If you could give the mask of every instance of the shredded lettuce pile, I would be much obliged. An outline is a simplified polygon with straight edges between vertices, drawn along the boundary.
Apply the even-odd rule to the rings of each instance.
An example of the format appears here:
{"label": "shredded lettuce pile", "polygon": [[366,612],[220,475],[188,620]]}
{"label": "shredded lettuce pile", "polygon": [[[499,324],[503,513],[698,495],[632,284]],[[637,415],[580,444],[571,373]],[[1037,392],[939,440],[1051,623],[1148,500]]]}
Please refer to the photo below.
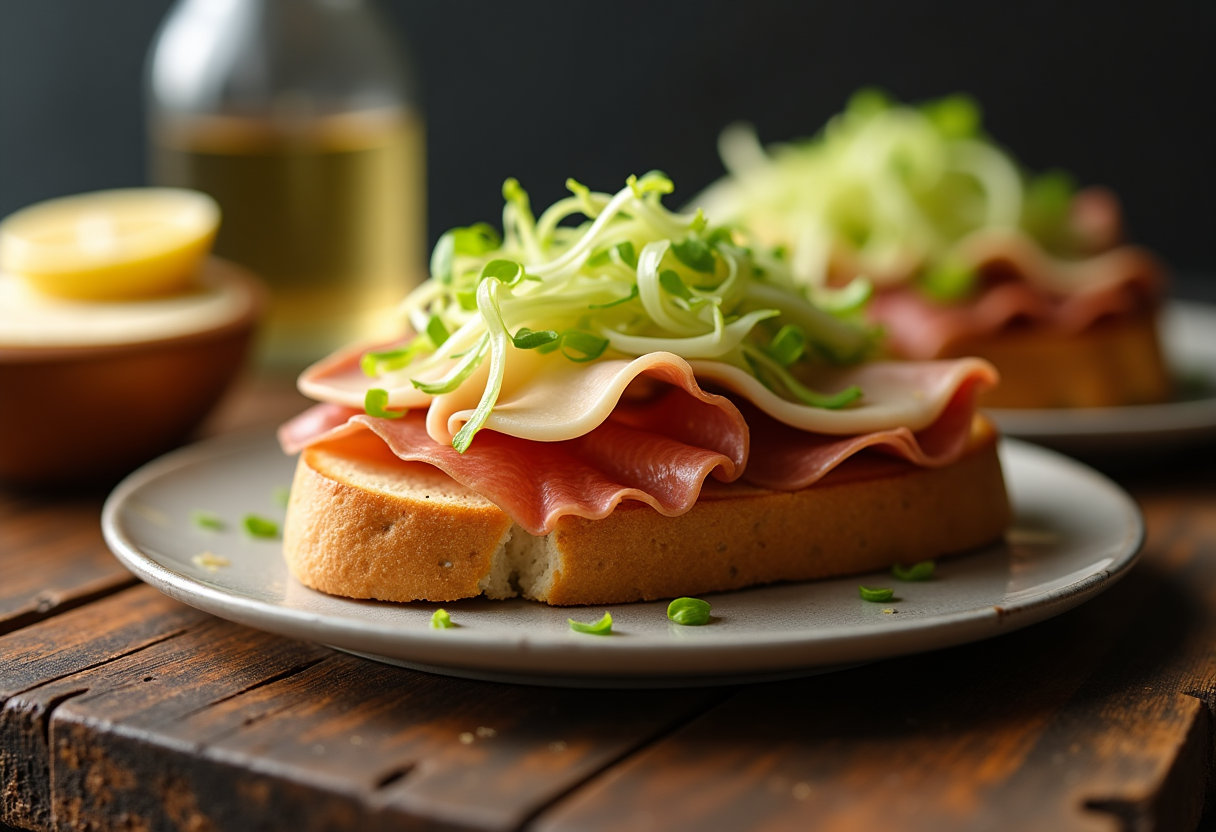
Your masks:
{"label": "shredded lettuce pile", "polygon": [[[856,387],[829,396],[814,391],[797,378],[809,362],[850,363],[862,359],[873,347],[874,336],[859,314],[871,290],[860,280],[843,289],[798,286],[780,254],[752,248],[738,231],[710,226],[703,213],[677,214],[662,206],[661,198],[675,189],[667,176],[655,171],[629,181],[617,194],[597,193],[572,179],[566,182],[571,194],[535,217],[527,194],[513,178],[504,183],[503,235],[485,223],[450,230],[440,238],[431,258],[431,276],[405,299],[401,308],[417,335],[400,348],[365,353],[361,363],[365,374],[390,384],[410,383],[427,394],[438,395],[458,389],[483,362],[489,361],[488,380],[475,413],[454,438],[453,447],[463,453],[491,413],[501,391],[505,366],[512,349],[559,353],[571,362],[591,362],[606,356],[629,357],[665,350],[687,359],[710,359],[738,366],[787,399],[823,409],[845,407],[863,395]],[[391,416],[384,390],[378,387],[368,393],[368,413]]]}
{"label": "shredded lettuce pile", "polygon": [[853,96],[846,109],[810,139],[763,149],[750,125],[734,124],[722,134],[718,147],[730,176],[705,192],[701,204],[718,218],[752,228],[770,242],[782,241],[790,247],[792,274],[806,286],[826,284],[834,252],[846,251],[876,286],[914,278],[929,295],[946,300],[966,294],[975,280],[967,265],[953,256],[955,245],[970,233],[986,228],[1021,229],[1052,250],[1067,246],[1067,214],[1076,184],[1061,170],[1030,176],[983,132],[979,107],[966,95],[954,95],[915,106],[897,104],[882,92],[864,89]]}

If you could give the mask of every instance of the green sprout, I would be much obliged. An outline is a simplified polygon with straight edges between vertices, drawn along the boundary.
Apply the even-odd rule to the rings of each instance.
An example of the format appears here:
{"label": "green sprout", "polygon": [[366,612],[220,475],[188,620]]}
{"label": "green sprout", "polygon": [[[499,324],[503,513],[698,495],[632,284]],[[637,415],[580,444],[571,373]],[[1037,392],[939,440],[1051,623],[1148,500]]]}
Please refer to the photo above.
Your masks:
{"label": "green sprout", "polygon": [[677,624],[688,626],[699,626],[709,623],[711,607],[709,603],[699,599],[687,597],[674,599],[669,605],[667,611],[667,618]]}
{"label": "green sprout", "polygon": [[570,629],[575,632],[596,635],[607,635],[611,633],[612,627],[612,618],[610,613],[605,612],[604,617],[593,623],[585,623],[576,621],[573,619],[568,619]]}

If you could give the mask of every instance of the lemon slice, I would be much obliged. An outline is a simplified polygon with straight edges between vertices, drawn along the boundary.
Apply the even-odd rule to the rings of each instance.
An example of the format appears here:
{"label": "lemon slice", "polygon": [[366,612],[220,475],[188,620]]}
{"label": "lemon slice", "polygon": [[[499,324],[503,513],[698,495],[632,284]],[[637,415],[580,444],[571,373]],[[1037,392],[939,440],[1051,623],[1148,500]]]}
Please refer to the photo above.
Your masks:
{"label": "lemon slice", "polygon": [[220,211],[215,201],[201,192],[174,188],[141,188],[102,191],[54,199],[21,209],[0,222],[0,269],[23,277],[40,292],[59,297],[90,300],[118,300],[173,294],[192,286],[201,260],[209,252],[219,223]]}

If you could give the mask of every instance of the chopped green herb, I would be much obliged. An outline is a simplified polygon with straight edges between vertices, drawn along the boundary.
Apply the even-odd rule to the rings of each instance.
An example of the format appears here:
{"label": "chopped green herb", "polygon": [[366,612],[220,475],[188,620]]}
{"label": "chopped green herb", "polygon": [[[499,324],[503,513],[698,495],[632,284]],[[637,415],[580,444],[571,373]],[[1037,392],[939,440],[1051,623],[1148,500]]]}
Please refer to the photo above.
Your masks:
{"label": "chopped green herb", "polygon": [[457,302],[461,309],[468,311],[473,311],[477,309],[476,294],[476,290],[460,290],[455,293]]}
{"label": "chopped green herb", "polygon": [[871,602],[883,602],[891,600],[894,595],[894,590],[887,588],[868,588],[863,586],[859,586],[859,590],[860,596],[863,600]]}
{"label": "chopped green herb", "polygon": [[436,349],[446,342],[449,337],[449,331],[441,319],[438,315],[431,315],[426,326],[426,333],[429,338]]}
{"label": "chopped green herb", "polygon": [[530,212],[530,201],[527,192],[523,189],[518,180],[513,177],[510,177],[504,181],[502,189],[502,196],[509,202],[514,203],[523,210]]}
{"label": "chopped green herb", "polygon": [[568,178],[565,182],[565,186],[573,194],[581,200],[588,201],[591,193],[590,188],[583,184],[572,178]]}
{"label": "chopped green herb", "polygon": [[669,605],[667,611],[667,617],[677,624],[689,626],[700,626],[709,622],[711,607],[709,603],[695,598],[683,597],[673,600]]}
{"label": "chopped green herb", "polygon": [[451,620],[449,615],[443,608],[435,610],[430,621],[430,627],[433,629],[450,629],[456,626]]}
{"label": "chopped green herb", "polygon": [[370,351],[363,355],[360,362],[363,373],[370,377],[375,377],[387,372],[403,368],[409,365],[419,353],[429,348],[431,344],[427,339],[419,338],[405,346],[383,351]]}
{"label": "chopped green herb", "polygon": [[895,564],[892,568],[893,576],[900,580],[914,582],[928,580],[933,577],[935,570],[935,562],[931,560],[916,563],[916,564],[906,567],[900,564]]}
{"label": "chopped green herb", "polygon": [[192,512],[190,516],[193,523],[200,528],[210,531],[223,531],[226,527],[226,523],[217,515],[211,512],[201,510],[197,510]]}
{"label": "chopped green herb", "polygon": [[611,248],[606,248],[589,257],[586,264],[589,267],[598,267],[606,265],[611,262]]}
{"label": "chopped green herb", "polygon": [[1076,180],[1064,170],[1049,170],[1033,178],[1027,183],[1022,212],[1022,225],[1033,235],[1045,244],[1067,250],[1072,243],[1073,228],[1068,221],[1069,213],[1077,188]]}
{"label": "chopped green herb", "polygon": [[636,197],[641,198],[647,193],[668,194],[674,192],[674,182],[660,171],[650,171],[639,178],[633,175],[629,176],[626,181],[628,186]]}
{"label": "chopped green herb", "polygon": [[571,329],[564,332],[561,337],[561,349],[564,356],[571,361],[578,363],[590,362],[600,357],[608,347],[608,339],[578,330]]}
{"label": "chopped green herb", "polygon": [[570,629],[576,632],[597,635],[607,635],[611,633],[612,625],[612,618],[610,613],[606,612],[602,618],[596,622],[592,623],[584,623],[576,621],[573,619],[568,619]]}
{"label": "chopped green herb", "polygon": [[245,516],[242,521],[243,527],[248,534],[253,537],[264,538],[274,538],[278,536],[279,532],[279,526],[275,521],[254,515],[250,514]]}
{"label": "chopped green herb", "polygon": [[554,330],[534,331],[526,327],[521,327],[512,338],[513,345],[519,349],[535,349],[558,340],[559,334]]}
{"label": "chopped green herb", "polygon": [[273,489],[272,494],[272,498],[276,504],[283,508],[288,506],[290,499],[290,487],[284,486],[278,486]]}
{"label": "chopped green herb", "polygon": [[943,136],[949,139],[970,138],[978,134],[982,118],[979,106],[970,96],[959,94],[954,94],[922,105],[921,110]]}
{"label": "chopped green herb", "polygon": [[478,223],[468,227],[450,229],[441,236],[432,254],[430,269],[432,277],[444,284],[450,284],[453,278],[454,259],[456,255],[476,256],[497,248],[501,245],[501,239],[495,229],[486,223]]}
{"label": "chopped green herb", "polygon": [[520,263],[505,259],[498,259],[488,262],[482,269],[479,279],[495,278],[510,286],[517,285],[524,276],[524,268]]}
{"label": "chopped green herb", "polygon": [[566,181],[566,186],[576,198],[582,212],[589,218],[593,219],[599,215],[601,206],[597,204],[590,189],[584,185],[569,177]]}
{"label": "chopped green herb", "polygon": [[365,411],[368,415],[379,418],[398,419],[406,414],[402,411],[390,411],[386,409],[388,402],[388,394],[386,390],[378,388],[370,388],[365,395]]}
{"label": "chopped green herb", "polygon": [[1027,188],[1027,209],[1053,219],[1062,219],[1068,209],[1076,190],[1076,181],[1069,172],[1061,170],[1048,170],[1031,179]]}
{"label": "chopped green herb", "polygon": [[970,293],[975,284],[977,275],[973,268],[964,264],[946,262],[939,264],[927,270],[920,279],[920,288],[932,299],[944,302],[961,299]]}
{"label": "chopped green herb", "polygon": [[708,245],[695,237],[690,237],[684,240],[671,244],[671,250],[674,256],[687,267],[695,271],[705,273],[713,273],[715,269],[715,260],[712,251]]}
{"label": "chopped green herb", "polygon": [[625,241],[615,246],[615,250],[621,261],[633,269],[637,269],[637,255],[632,242]]}
{"label": "chopped green herb", "polygon": [[456,253],[473,256],[480,255],[500,247],[502,240],[496,229],[484,222],[480,222],[468,227],[453,229],[456,239]]}
{"label": "chopped green herb", "polygon": [[678,297],[685,300],[689,300],[693,297],[691,292],[677,273],[672,270],[663,270],[659,276],[659,282],[663,289],[673,296]]}
{"label": "chopped green herb", "polygon": [[785,325],[775,335],[767,350],[770,357],[782,366],[787,367],[799,360],[804,354],[806,346],[806,335],[803,329],[795,325]]}
{"label": "chopped green herb", "polygon": [[588,259],[587,265],[593,267],[603,266],[613,261],[614,253],[621,263],[633,269],[637,268],[637,256],[632,242],[625,241],[608,248],[603,249]]}

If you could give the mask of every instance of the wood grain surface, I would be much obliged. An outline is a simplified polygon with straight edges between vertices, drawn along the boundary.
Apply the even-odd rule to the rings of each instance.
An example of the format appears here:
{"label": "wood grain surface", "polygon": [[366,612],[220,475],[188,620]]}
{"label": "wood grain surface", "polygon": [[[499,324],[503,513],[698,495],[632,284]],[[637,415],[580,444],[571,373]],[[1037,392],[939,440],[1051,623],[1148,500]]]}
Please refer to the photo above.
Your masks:
{"label": "wood grain surface", "polygon": [[[724,828],[806,829],[1023,829],[1027,830],[1194,829],[1211,776],[1214,750],[1211,714],[1216,688],[1216,511],[1206,517],[1158,503],[1150,506],[1150,538],[1144,560],[1130,577],[1093,602],[1051,621],[989,641],[927,655],[909,657],[825,677],[744,689],[720,706],[620,766],[614,775],[571,795],[541,817],[539,830],[692,829],[721,822]],[[636,816],[621,815],[622,806],[637,809]]]}
{"label": "wood grain surface", "polygon": [[[347,829],[578,830],[1194,830],[1212,793],[1216,733],[1216,477],[1198,456],[1173,466],[1119,475],[1144,507],[1150,532],[1144,558],[1127,579],[1090,603],[1048,622],[981,643],[783,683],[706,690],[590,691],[499,685],[436,676],[379,664],[217,620],[132,582],[106,552],[96,526],[101,494],[55,496],[0,492],[0,823],[37,830],[343,830]],[[246,387],[211,431],[277,419],[298,402],[279,388],[273,401]]]}
{"label": "wood grain surface", "polygon": [[137,581],[109,554],[102,540],[99,519],[102,502],[101,495],[90,493],[53,496],[47,493],[21,494],[11,490],[0,491],[0,603],[0,635],[132,585]]}

